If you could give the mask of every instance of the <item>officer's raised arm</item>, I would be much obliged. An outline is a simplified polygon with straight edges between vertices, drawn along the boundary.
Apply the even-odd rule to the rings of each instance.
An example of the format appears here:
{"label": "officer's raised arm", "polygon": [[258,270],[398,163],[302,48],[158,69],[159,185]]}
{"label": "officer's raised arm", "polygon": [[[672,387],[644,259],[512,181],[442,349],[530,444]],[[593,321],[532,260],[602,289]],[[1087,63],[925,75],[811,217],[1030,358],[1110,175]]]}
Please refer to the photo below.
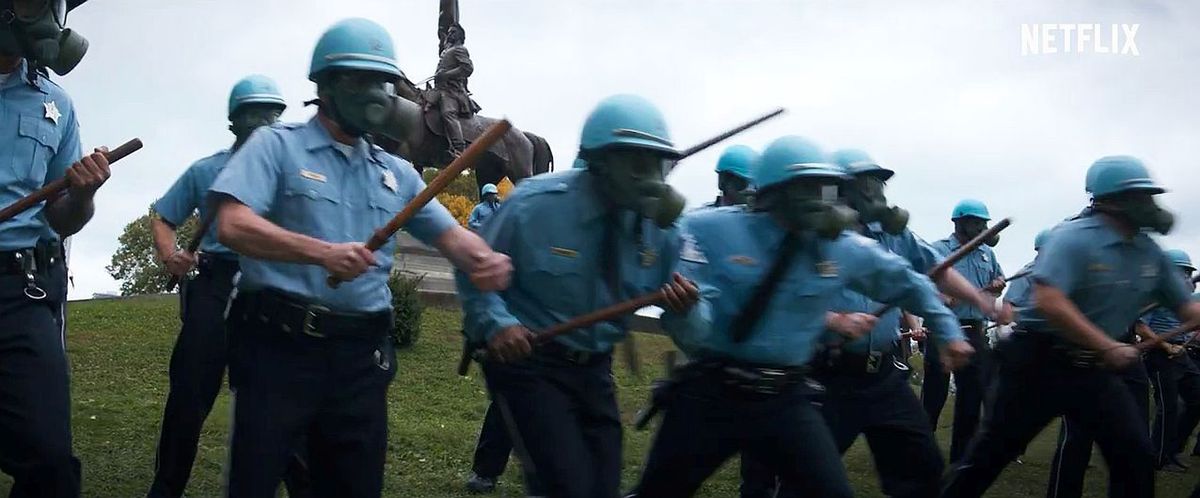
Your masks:
{"label": "officer's raised arm", "polygon": [[708,342],[714,332],[714,303],[721,298],[721,290],[710,283],[709,264],[703,248],[695,236],[688,232],[688,216],[681,219],[681,233],[682,245],[679,253],[678,274],[694,283],[698,288],[698,298],[693,306],[685,312],[679,312],[666,308],[660,319],[663,328],[681,348],[699,347]]}
{"label": "officer's raised arm", "polygon": [[915,272],[902,257],[884,251],[873,241],[855,234],[848,234],[839,239],[839,250],[834,251],[842,258],[851,257],[854,263],[842,265],[847,273],[847,284],[849,288],[879,302],[894,305],[924,318],[925,323],[941,352],[943,361],[951,368],[957,368],[965,363],[973,351],[960,329],[958,320],[943,304],[928,277]]}
{"label": "officer's raised arm", "polygon": [[[462,269],[454,271],[459,298],[463,309],[463,329],[468,341],[473,344],[488,344],[492,338],[506,330],[516,330],[514,340],[525,337],[524,346],[532,349],[532,337],[517,318],[509,311],[507,303],[497,292],[481,290]],[[519,208],[523,201],[523,191],[517,190],[510,199],[506,202],[492,215],[493,219],[478,233],[493,250],[520,259],[519,248],[513,246],[517,231],[527,222],[525,215],[528,211]]]}

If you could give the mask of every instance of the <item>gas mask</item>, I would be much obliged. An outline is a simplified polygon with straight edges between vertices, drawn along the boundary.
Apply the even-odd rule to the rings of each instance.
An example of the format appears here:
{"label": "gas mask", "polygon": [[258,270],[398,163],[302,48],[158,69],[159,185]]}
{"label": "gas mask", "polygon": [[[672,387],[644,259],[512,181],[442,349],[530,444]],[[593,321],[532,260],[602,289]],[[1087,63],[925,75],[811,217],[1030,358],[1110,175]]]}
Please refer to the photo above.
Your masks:
{"label": "gas mask", "polygon": [[673,162],[665,158],[661,153],[642,149],[620,147],[587,154],[588,170],[597,176],[599,188],[603,196],[616,206],[634,211],[643,217],[651,220],[660,228],[669,228],[682,213],[686,200],[668,184],[664,180]]}
{"label": "gas mask", "polygon": [[68,8],[65,0],[0,0],[0,52],[25,57],[33,67],[47,67],[60,75],[65,75],[75,68],[87,52],[88,44],[87,39],[64,26]]}
{"label": "gas mask", "polygon": [[243,143],[257,127],[272,125],[278,121],[283,108],[276,104],[261,104],[246,104],[239,106],[231,117],[229,129],[235,136],[238,144]]}
{"label": "gas mask", "polygon": [[849,205],[858,212],[859,219],[863,223],[879,222],[885,232],[895,235],[902,233],[907,226],[909,219],[909,214],[907,210],[894,206],[888,206],[884,191],[885,181],[877,177],[866,175],[855,177],[846,195],[847,200]]}
{"label": "gas mask", "polygon": [[394,77],[385,74],[365,71],[339,71],[332,74],[319,85],[318,91],[322,101],[322,111],[339,125],[344,132],[355,137],[368,133],[376,134],[403,142],[419,122],[420,114],[415,104],[405,101],[394,95],[392,81]]}
{"label": "gas mask", "polygon": [[1141,192],[1134,192],[1125,194],[1119,194],[1106,198],[1095,203],[1095,209],[1100,211],[1123,219],[1135,227],[1142,230],[1150,230],[1164,235],[1170,232],[1174,224],[1174,217],[1172,213],[1159,207],[1151,194]]}
{"label": "gas mask", "polygon": [[718,175],[718,187],[721,193],[722,202],[726,205],[746,204],[745,192],[749,185],[749,181],[739,176],[726,172],[720,172]]}
{"label": "gas mask", "polygon": [[756,193],[754,206],[755,210],[769,212],[782,224],[791,231],[812,231],[823,238],[834,239],[857,222],[857,213],[847,206],[838,202],[838,186],[827,182],[798,180],[765,191],[761,190]]}
{"label": "gas mask", "polygon": [[[956,233],[965,241],[973,240],[987,230],[987,220],[971,216],[965,216],[954,220]],[[991,247],[998,245],[999,239],[999,235],[997,234],[984,241],[985,244]]]}

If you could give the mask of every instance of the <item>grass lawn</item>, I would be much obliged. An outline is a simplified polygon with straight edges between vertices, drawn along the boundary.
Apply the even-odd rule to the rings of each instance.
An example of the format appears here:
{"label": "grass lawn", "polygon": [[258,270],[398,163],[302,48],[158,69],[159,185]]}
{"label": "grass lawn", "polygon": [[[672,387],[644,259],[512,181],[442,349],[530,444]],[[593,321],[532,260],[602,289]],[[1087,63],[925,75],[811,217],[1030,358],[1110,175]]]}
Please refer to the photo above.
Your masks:
{"label": "grass lawn", "polygon": [[[72,362],[75,448],[84,465],[84,496],[110,498],[144,496],[152,474],[155,447],[167,388],[167,364],[178,325],[176,300],[172,297],[148,297],[134,299],[72,303],[69,308],[69,349]],[[470,496],[461,491],[486,401],[477,367],[473,367],[471,378],[461,378],[453,373],[460,350],[458,311],[426,309],[421,338],[414,348],[399,352],[399,372],[390,392],[390,434],[385,496],[438,497]],[[635,379],[621,366],[616,372],[626,428],[624,487],[633,486],[652,433],[631,430],[633,415],[646,401],[650,377],[661,372],[658,359],[672,345],[662,336],[639,337],[645,379]],[[218,497],[230,418],[228,394],[223,392],[206,424],[188,493],[191,497]],[[1052,424],[1029,448],[1023,465],[1011,465],[989,497],[1043,496],[1057,428]],[[860,440],[848,453],[845,461],[858,496],[880,496],[868,449]],[[736,459],[708,481],[700,496],[729,497],[737,496]],[[1184,475],[1158,474],[1159,497],[1185,497],[1200,476],[1200,471]],[[1105,496],[1106,470],[1097,451],[1088,479],[1087,496]],[[518,473],[511,465],[497,496],[522,496]],[[945,452],[949,442],[950,406],[937,433]],[[0,493],[6,495],[11,481],[0,474]]]}

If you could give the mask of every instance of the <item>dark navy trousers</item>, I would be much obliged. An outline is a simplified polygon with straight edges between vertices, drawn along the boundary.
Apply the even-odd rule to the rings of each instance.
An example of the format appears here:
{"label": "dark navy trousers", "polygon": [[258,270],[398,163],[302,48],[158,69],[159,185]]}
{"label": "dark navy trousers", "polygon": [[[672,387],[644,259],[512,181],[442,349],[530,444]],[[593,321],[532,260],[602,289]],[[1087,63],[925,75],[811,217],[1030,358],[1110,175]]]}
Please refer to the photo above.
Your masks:
{"label": "dark navy trousers", "polygon": [[[1095,436],[1089,429],[1088,424],[1080,422],[1069,416],[1062,416],[1057,448],[1051,464],[1047,493],[1047,498],[1077,498],[1082,496],[1085,476],[1091,457]],[[1150,382],[1147,377],[1147,370],[1144,363],[1138,362],[1125,371],[1118,374],[1133,398],[1137,412],[1141,417],[1142,430],[1149,430],[1149,402]]]}
{"label": "dark navy trousers", "polygon": [[816,497],[853,497],[838,450],[819,408],[814,405],[814,391],[801,383],[779,394],[769,395],[748,393],[725,385],[719,378],[704,376],[684,382],[665,408],[662,421],[645,464],[640,482],[632,496],[641,498],[690,497],[721,464],[737,453],[763,463],[766,472],[780,476],[782,481],[798,483],[797,496]]}
{"label": "dark navy trousers", "polygon": [[[9,497],[76,497],[80,495],[81,464],[73,454],[72,444],[68,361],[66,356],[63,320],[65,269],[60,257],[56,257],[54,263],[36,274],[34,285],[44,293],[28,289],[25,275],[6,271],[0,275],[0,470],[14,478]],[[31,294],[42,299],[32,299],[25,291]]]}
{"label": "dark navy trousers", "polygon": [[[155,463],[155,474],[147,498],[177,498],[183,495],[191,473],[203,424],[210,412],[223,383],[228,357],[224,313],[233,285],[233,279],[238,270],[238,261],[231,259],[205,258],[196,277],[181,282],[180,299],[182,325],[171,356],[169,370],[169,392],[165,406]],[[305,463],[296,456],[289,465],[284,480],[291,497],[308,497],[310,493]]]}
{"label": "dark navy trousers", "polygon": [[943,489],[942,497],[980,497],[993,483],[1005,467],[1023,452],[1028,443],[1056,417],[1064,415],[1094,436],[1109,468],[1122,470],[1110,473],[1109,491],[1111,497],[1152,497],[1154,493],[1154,471],[1153,452],[1145,426],[1145,417],[1138,414],[1137,404],[1118,374],[1100,369],[1073,366],[1054,346],[1055,342],[1048,334],[1019,331],[1000,343],[996,352],[999,366],[995,389],[995,398],[981,430],[971,442],[963,459],[953,464]]}

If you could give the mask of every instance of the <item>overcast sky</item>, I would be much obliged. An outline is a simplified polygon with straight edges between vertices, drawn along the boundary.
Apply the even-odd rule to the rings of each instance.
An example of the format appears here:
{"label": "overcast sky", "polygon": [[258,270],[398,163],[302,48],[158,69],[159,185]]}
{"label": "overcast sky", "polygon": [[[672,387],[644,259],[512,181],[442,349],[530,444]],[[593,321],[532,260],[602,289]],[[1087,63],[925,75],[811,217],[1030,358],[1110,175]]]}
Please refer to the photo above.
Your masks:
{"label": "overcast sky", "polygon": [[[986,202],[994,215],[1016,219],[995,251],[1010,275],[1032,257],[1032,235],[1080,209],[1087,201],[1082,185],[1086,166],[1104,154],[1133,154],[1147,161],[1156,177],[1174,191],[1162,198],[1180,221],[1164,245],[1200,252],[1200,186],[1194,185],[1200,146],[1200,35],[1193,29],[1200,10],[1193,0],[920,1],[461,0],[462,20],[476,70],[469,84],[487,116],[508,116],[517,127],[539,133],[550,141],[560,168],[570,167],[585,114],[604,96],[624,92],[642,94],[662,107],[677,143],[686,146],[777,106],[787,107],[789,113],[733,140],[759,148],[782,134],[803,134],[828,148],[860,147],[897,172],[888,191],[891,201],[912,211],[912,229],[931,242],[950,234],[949,212],[957,201],[968,196]],[[112,178],[97,195],[97,216],[75,239],[72,257],[76,299],[120,287],[105,271],[124,225],[140,215],[192,162],[230,144],[225,104],[232,84],[250,72],[275,77],[290,104],[282,119],[304,121],[313,113],[301,105],[315,93],[306,76],[314,43],[325,28],[345,17],[364,16],[386,25],[395,40],[401,68],[416,82],[432,74],[437,60],[437,0],[352,1],[282,0],[92,0],[72,13],[67,23],[90,39],[91,50],[76,71],[58,80],[75,99],[85,148],[117,145],[136,135],[146,148],[115,166]],[[1134,40],[1140,55],[1061,53],[1022,56],[1021,25],[1034,23],[1095,23],[1107,37],[1112,24],[1139,24]],[[715,195],[714,165],[720,145],[681,164],[670,180],[695,206]]]}

